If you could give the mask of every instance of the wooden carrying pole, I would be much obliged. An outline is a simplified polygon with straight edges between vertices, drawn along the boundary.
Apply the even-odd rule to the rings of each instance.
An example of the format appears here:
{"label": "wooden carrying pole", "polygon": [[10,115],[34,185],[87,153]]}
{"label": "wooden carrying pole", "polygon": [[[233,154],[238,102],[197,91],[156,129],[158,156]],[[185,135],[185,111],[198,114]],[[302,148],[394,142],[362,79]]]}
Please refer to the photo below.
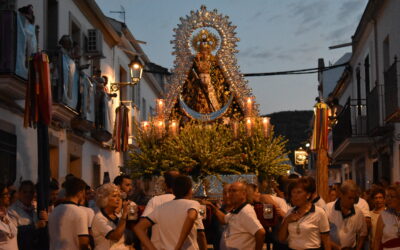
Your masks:
{"label": "wooden carrying pole", "polygon": [[328,168],[329,160],[327,150],[328,152],[328,106],[323,102],[318,102],[315,106],[314,123],[313,134],[311,148],[317,154],[316,161],[316,178],[317,192],[324,200],[328,200]]}

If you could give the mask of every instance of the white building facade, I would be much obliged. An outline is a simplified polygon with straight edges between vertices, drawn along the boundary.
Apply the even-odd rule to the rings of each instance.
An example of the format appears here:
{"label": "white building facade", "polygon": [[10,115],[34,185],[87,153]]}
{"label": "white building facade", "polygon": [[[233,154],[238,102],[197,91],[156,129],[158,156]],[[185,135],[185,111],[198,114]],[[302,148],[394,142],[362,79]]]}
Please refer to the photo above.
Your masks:
{"label": "white building facade", "polygon": [[400,104],[399,87],[399,63],[397,58],[400,54],[400,26],[395,24],[400,22],[399,12],[400,8],[400,2],[395,0],[370,0],[367,5],[356,31],[352,39],[352,55],[349,62],[349,66],[345,69],[340,79],[332,92],[333,97],[337,99],[342,110],[336,118],[336,124],[333,128],[333,163],[341,165],[342,179],[354,179],[362,188],[368,188],[374,183],[378,183],[385,179],[393,183],[400,180],[400,127],[399,110]]}
{"label": "white building facade", "polygon": [[[53,103],[52,110],[52,121],[49,127],[50,161],[51,177],[62,182],[67,174],[71,173],[83,179],[90,185],[95,187],[102,183],[104,176],[109,176],[111,180],[120,173],[119,169],[124,163],[124,153],[115,151],[111,137],[114,131],[115,113],[116,108],[123,104],[131,110],[130,115],[131,120],[149,119],[156,99],[164,96],[165,68],[162,74],[152,73],[150,67],[154,66],[147,57],[125,24],[106,17],[94,1],[88,0],[18,0],[16,5],[12,3],[1,5],[1,21],[0,30],[2,34],[10,34],[10,38],[0,40],[0,49],[8,56],[1,58],[0,78],[0,158],[4,165],[2,172],[2,181],[18,184],[19,180],[37,180],[37,133],[35,128],[23,128],[25,92],[27,77],[23,63],[19,62],[21,53],[25,56],[27,44],[31,41],[28,33],[30,25],[24,26],[28,18],[17,9],[32,4],[35,18],[34,25],[39,26],[38,46],[40,50],[44,50],[50,55]],[[119,90],[113,91],[110,84],[130,81],[129,66],[132,60],[140,60],[145,66],[142,80],[135,87],[121,86]],[[104,94],[106,101],[102,100],[102,112],[99,112],[98,89],[102,81],[106,83]]]}

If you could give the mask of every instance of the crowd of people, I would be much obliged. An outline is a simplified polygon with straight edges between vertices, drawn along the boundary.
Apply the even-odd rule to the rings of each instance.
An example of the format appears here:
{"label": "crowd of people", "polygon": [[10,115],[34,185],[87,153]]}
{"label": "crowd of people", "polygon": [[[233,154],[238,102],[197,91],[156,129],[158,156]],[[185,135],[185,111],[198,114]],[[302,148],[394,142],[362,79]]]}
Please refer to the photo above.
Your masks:
{"label": "crowd of people", "polygon": [[[334,249],[374,249],[400,249],[400,185],[375,185],[367,192],[362,193],[358,186],[350,180],[331,187],[328,200],[324,201],[317,193],[315,180],[311,177],[288,178],[284,177],[278,178],[275,184],[260,180],[258,184],[241,182],[227,183],[223,185],[222,201],[193,198],[192,178],[171,170],[164,173],[164,194],[153,197],[144,203],[143,197],[133,196],[132,180],[129,176],[123,175],[116,177],[112,183],[105,183],[94,190],[81,179],[68,174],[61,186],[54,180],[50,183],[49,209],[42,211],[36,211],[35,201],[36,185],[30,181],[22,181],[17,189],[0,183],[0,249],[8,250],[43,249],[59,250],[90,249],[102,250],[111,249],[125,250],[134,249],[173,249],[204,250],[209,248],[225,250],[270,249]],[[141,207],[136,202],[146,204]],[[267,185],[269,192],[265,191]]]}

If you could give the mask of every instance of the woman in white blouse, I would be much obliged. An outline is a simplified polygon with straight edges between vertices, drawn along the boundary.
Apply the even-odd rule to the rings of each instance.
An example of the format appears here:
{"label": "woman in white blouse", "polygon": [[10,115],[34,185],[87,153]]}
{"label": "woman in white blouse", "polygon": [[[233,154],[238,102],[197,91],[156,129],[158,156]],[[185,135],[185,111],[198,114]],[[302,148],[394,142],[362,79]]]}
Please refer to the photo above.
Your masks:
{"label": "woman in white blouse", "polygon": [[287,240],[290,249],[322,249],[322,245],[325,250],[331,250],[329,239],[329,225],[328,218],[324,210],[321,208],[312,204],[311,199],[313,189],[311,182],[306,178],[300,178],[290,185],[289,188],[290,199],[294,208],[288,211],[287,215],[284,219],[280,228],[278,237],[281,242],[286,242]]}
{"label": "woman in white blouse", "polygon": [[96,202],[100,210],[95,216],[92,223],[92,229],[95,246],[95,250],[106,250],[110,249],[119,250],[128,250],[132,247],[125,245],[124,231],[126,227],[126,223],[128,212],[128,202],[124,202],[121,217],[117,217],[117,211],[122,201],[120,190],[115,184],[108,183],[98,187],[96,195]]}
{"label": "woman in white blouse", "polygon": [[14,220],[8,214],[7,210],[10,204],[10,194],[8,189],[6,185],[0,183],[0,250],[13,250],[18,249],[17,240],[17,226]]}
{"label": "woman in white blouse", "polygon": [[381,212],[377,223],[374,241],[374,250],[387,249],[400,249],[400,186],[392,186],[386,189],[386,196],[387,210]]}

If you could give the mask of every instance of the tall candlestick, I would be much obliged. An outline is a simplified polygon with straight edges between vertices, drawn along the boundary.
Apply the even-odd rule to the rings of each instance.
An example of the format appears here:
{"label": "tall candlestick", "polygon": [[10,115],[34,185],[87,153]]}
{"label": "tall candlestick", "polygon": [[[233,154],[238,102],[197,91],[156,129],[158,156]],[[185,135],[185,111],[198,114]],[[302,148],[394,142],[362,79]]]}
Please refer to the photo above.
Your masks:
{"label": "tall candlestick", "polygon": [[161,138],[163,136],[165,127],[165,122],[162,120],[158,120],[158,122],[157,120],[155,124],[156,130],[156,134],[158,138]]}
{"label": "tall candlestick", "polygon": [[160,118],[164,117],[163,116],[164,108],[165,106],[164,99],[156,99],[156,108],[157,116]]}
{"label": "tall candlestick", "polygon": [[177,135],[178,129],[178,124],[176,120],[171,120],[170,122],[169,131],[172,136],[173,136]]}
{"label": "tall candlestick", "polygon": [[248,116],[252,116],[253,114],[253,99],[252,97],[248,97],[246,100],[246,115]]}
{"label": "tall candlestick", "polygon": [[252,128],[253,124],[252,123],[252,119],[251,117],[247,117],[245,120],[246,126],[247,135],[250,136],[252,135]]}
{"label": "tall candlestick", "polygon": [[141,128],[144,134],[148,134],[150,130],[150,123],[147,121],[142,121],[141,124]]}
{"label": "tall candlestick", "polygon": [[268,137],[270,133],[270,117],[263,117],[262,120],[263,132],[265,137]]}

